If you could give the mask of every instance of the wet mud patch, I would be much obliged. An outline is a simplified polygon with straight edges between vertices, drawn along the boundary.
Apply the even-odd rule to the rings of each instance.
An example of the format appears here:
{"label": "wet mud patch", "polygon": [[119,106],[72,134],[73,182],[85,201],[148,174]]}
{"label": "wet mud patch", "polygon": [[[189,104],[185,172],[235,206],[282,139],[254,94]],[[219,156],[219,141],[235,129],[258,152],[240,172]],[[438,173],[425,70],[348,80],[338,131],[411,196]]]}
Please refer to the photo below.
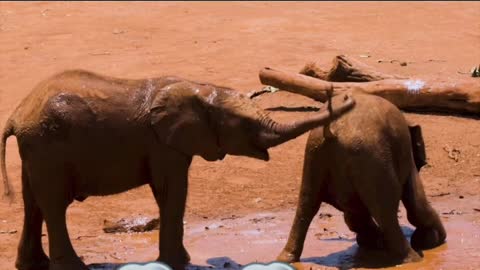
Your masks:
{"label": "wet mud patch", "polygon": [[[352,269],[392,267],[403,269],[475,269],[480,266],[480,254],[477,249],[480,244],[480,222],[475,211],[459,214],[449,214],[448,204],[440,205],[438,210],[441,215],[448,234],[447,241],[444,245],[431,250],[423,251],[424,258],[421,262],[393,266],[381,251],[375,251],[360,249],[356,243],[354,233],[350,232],[344,223],[342,213],[327,205],[323,206],[313,221],[308,233],[301,262],[293,264],[297,269]],[[204,220],[196,220],[185,222],[185,244],[192,258],[192,263],[187,269],[239,269],[244,265],[255,262],[267,263],[275,260],[286,242],[294,214],[293,210],[277,212],[266,212],[241,216],[230,216],[223,218]],[[117,243],[129,248],[122,252],[110,257],[118,256],[117,263],[146,261],[157,256],[157,247],[158,231],[152,232],[114,234]],[[409,239],[415,229],[407,222],[405,213],[402,207],[399,216],[404,234]],[[91,269],[117,269],[122,264],[93,264]],[[134,258],[128,254],[128,249],[135,250],[135,254],[139,254],[138,250],[142,250],[143,256]],[[110,238],[110,234],[105,234],[101,237]],[[468,268],[464,267],[468,261]]]}

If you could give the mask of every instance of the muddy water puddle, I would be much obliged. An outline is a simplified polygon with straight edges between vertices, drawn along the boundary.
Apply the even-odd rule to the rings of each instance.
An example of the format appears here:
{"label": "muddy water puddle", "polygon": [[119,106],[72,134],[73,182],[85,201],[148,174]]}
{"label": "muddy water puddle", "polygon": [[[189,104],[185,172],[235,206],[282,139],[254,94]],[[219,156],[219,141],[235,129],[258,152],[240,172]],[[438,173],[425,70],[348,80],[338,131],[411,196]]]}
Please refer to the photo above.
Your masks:
{"label": "muddy water puddle", "polygon": [[[294,214],[293,209],[289,211],[253,214],[240,217],[233,217],[213,220],[187,221],[185,225],[185,244],[192,258],[192,264],[189,269],[213,268],[218,269],[240,269],[242,265],[254,262],[262,262],[266,263],[274,260],[285,244]],[[372,264],[376,259],[377,254],[360,251],[355,241],[355,235],[349,231],[343,221],[343,217],[341,213],[332,208],[322,206],[321,214],[316,216],[311,226],[306,240],[301,262],[293,265],[299,269],[341,269],[381,267],[385,265]],[[473,213],[454,214],[443,214],[442,218],[448,233],[447,243],[435,249],[424,251],[424,257],[421,262],[401,265],[394,267],[398,269],[480,269],[480,222],[479,213]],[[95,253],[100,254],[98,248],[102,245],[107,255],[101,258],[89,252],[85,253],[87,261],[96,261],[100,262],[111,261],[118,263],[123,262],[139,262],[151,260],[157,256],[157,247],[158,231],[144,233],[122,234],[105,234],[96,240],[91,239],[95,246]],[[400,211],[399,215],[404,233],[408,238],[413,232],[413,228],[406,220],[405,215]],[[115,265],[107,265],[103,267],[98,266],[91,269],[115,269]],[[108,242],[114,246],[107,247]],[[367,261],[358,258],[368,258]]]}

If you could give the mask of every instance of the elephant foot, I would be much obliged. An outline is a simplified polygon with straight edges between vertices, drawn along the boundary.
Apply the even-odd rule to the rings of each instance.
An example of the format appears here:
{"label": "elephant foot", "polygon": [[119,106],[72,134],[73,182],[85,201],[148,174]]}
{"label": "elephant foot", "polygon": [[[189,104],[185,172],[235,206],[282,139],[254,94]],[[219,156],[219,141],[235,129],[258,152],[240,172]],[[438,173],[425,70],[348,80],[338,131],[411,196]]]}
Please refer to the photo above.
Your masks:
{"label": "elephant foot", "polygon": [[418,262],[422,260],[422,256],[414,250],[412,249],[410,249],[408,255],[403,259],[402,263],[409,263]]}
{"label": "elephant foot", "polygon": [[423,253],[417,253],[416,251],[409,247],[408,251],[399,253],[390,251],[389,253],[387,250],[387,255],[390,259],[392,264],[396,265],[410,263],[422,261]]}
{"label": "elephant foot", "polygon": [[403,264],[421,261],[422,257],[416,252],[412,249],[406,252],[402,252],[401,254],[383,249],[384,250],[373,249],[359,248],[354,255],[354,261],[356,265],[361,266],[367,268],[379,268],[392,267]]}
{"label": "elephant foot", "polygon": [[191,258],[184,246],[179,253],[173,254],[171,254],[175,256],[162,256],[162,254],[158,257],[156,261],[162,262],[166,264],[172,268],[172,269],[179,270],[183,270],[190,262]]}
{"label": "elephant foot", "polygon": [[21,257],[17,258],[15,265],[18,270],[48,270],[49,268],[50,261],[48,257],[43,253],[36,258],[30,259],[25,259]]}
{"label": "elephant foot", "polygon": [[368,232],[364,233],[358,233],[356,237],[357,244],[362,248],[379,250],[384,249],[384,241],[382,236],[380,232]]}
{"label": "elephant foot", "polygon": [[414,232],[411,238],[411,245],[413,249],[418,250],[424,250],[433,248],[439,246],[445,242],[446,235],[444,230],[439,230],[432,228],[417,228]]}
{"label": "elephant foot", "polygon": [[78,260],[65,262],[60,262],[56,261],[56,262],[51,261],[48,269],[51,270],[89,270],[89,269],[79,258]]}
{"label": "elephant foot", "polygon": [[291,252],[289,252],[284,249],[280,254],[281,255],[278,255],[276,260],[281,262],[288,263],[298,262],[300,258],[300,256],[298,255],[296,255]]}
{"label": "elephant foot", "polygon": [[190,262],[180,261],[169,260],[161,259],[157,259],[156,261],[166,264],[174,270],[182,270],[186,269],[186,267],[189,263]]}
{"label": "elephant foot", "polygon": [[86,265],[70,264],[55,264],[51,263],[49,269],[50,270],[85,270],[89,270],[89,269]]}

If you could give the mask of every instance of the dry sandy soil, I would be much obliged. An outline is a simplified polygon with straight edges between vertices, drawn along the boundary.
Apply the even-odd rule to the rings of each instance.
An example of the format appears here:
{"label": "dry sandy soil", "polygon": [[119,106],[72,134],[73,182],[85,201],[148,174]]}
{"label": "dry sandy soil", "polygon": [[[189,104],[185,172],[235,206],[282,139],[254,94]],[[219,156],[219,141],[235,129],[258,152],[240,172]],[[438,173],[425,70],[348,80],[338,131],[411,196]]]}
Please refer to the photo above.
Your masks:
{"label": "dry sandy soil", "polygon": [[[378,3],[264,3],[260,2],[210,3],[100,3],[88,2],[24,3],[0,2],[0,122],[4,122],[21,99],[41,80],[64,69],[81,68],[119,77],[138,78],[170,74],[232,87],[244,92],[261,89],[257,72],[265,66],[296,72],[308,61],[317,60],[328,65],[336,54],[346,54],[357,58],[361,55],[370,55],[361,60],[385,72],[420,77],[442,77],[454,80],[468,77],[458,72],[467,72],[474,66],[480,64],[480,2]],[[186,243],[195,265],[230,268],[257,260],[264,262],[273,260],[284,244],[293,215],[301,176],[303,149],[308,135],[303,136],[271,150],[271,161],[267,163],[247,158],[230,156],[220,162],[209,162],[196,157],[190,172],[190,185],[186,223]],[[480,211],[480,178],[480,121],[476,118],[406,113],[406,117],[423,125],[429,165],[421,172],[429,199],[440,213],[449,233],[447,245],[426,252],[423,262],[402,267],[421,269],[480,269]],[[68,221],[71,238],[78,253],[88,263],[147,261],[156,258],[157,232],[115,235],[102,233],[104,219],[113,221],[126,217],[156,217],[158,209],[147,186],[114,196],[89,198],[84,203],[75,203],[69,208]],[[351,234],[343,223],[341,213],[325,205],[319,212],[332,214],[332,218],[318,217],[311,228],[304,253],[305,265],[315,268],[350,268],[356,246]],[[0,269],[13,269],[23,217],[20,178],[21,165],[15,138],[8,141],[7,156],[8,172],[18,197],[13,204],[0,202]],[[263,108],[315,106],[315,101],[281,92],[260,97],[258,101]],[[312,112],[273,112],[272,117],[279,120],[300,118]],[[460,150],[458,162],[448,157],[445,146]],[[409,65],[401,66],[396,63],[376,63],[379,59],[405,61]],[[401,214],[406,234],[411,233],[411,228]]]}

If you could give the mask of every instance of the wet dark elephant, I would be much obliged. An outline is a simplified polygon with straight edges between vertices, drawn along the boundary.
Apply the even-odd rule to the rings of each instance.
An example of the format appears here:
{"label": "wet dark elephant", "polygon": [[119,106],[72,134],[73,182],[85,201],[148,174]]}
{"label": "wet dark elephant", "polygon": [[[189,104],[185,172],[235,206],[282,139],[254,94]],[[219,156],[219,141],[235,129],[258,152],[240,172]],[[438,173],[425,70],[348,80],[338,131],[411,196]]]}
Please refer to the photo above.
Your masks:
{"label": "wet dark elephant", "polygon": [[[269,157],[267,149],[292,139],[314,128],[325,124],[339,117],[354,106],[353,99],[346,97],[331,113],[324,111],[310,118],[292,123],[284,124],[273,121],[246,96],[234,90],[209,84],[198,83],[175,77],[129,80],[103,76],[87,71],[75,70],[60,73],[40,83],[20,104],[6,123],[1,142],[2,159],[1,163],[6,195],[10,193],[5,164],[5,142],[11,134],[17,137],[22,164],[22,179],[25,220],[16,263],[17,269],[83,270],[88,269],[75,253],[68,235],[65,216],[68,205],[74,200],[82,200],[88,197],[115,194],[146,184],[150,185],[161,212],[161,222],[159,250],[159,260],[179,269],[188,263],[190,258],[183,244],[183,219],[187,194],[188,170],[193,156],[198,155],[209,161],[222,160],[226,154],[246,156],[267,161]],[[44,253],[41,243],[42,221],[46,221],[49,240],[49,259]]]}

